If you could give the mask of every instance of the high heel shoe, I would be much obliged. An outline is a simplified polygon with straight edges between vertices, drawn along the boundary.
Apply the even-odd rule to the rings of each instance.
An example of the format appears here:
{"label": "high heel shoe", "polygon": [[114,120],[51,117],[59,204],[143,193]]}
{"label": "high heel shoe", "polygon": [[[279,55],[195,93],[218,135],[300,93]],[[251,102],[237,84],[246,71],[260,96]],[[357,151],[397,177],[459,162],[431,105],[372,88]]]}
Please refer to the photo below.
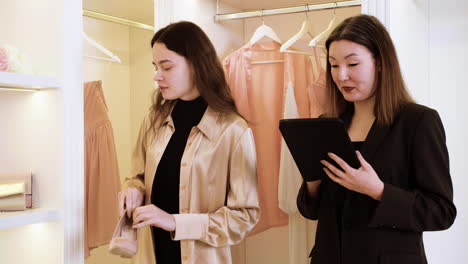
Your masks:
{"label": "high heel shoe", "polygon": [[109,250],[111,254],[119,255],[124,258],[130,258],[134,256],[137,252],[138,247],[137,238],[137,230],[132,227],[132,218],[127,217],[127,213],[123,213],[116,227],[111,241],[109,246]]}

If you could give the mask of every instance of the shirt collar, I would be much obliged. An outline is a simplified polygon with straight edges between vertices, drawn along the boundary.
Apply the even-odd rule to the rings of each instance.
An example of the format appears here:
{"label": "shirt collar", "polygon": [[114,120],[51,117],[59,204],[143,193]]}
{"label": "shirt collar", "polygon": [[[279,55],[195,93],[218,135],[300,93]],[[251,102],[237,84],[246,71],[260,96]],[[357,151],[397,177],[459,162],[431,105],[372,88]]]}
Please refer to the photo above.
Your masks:
{"label": "shirt collar", "polygon": [[[163,126],[168,125],[174,129],[174,125],[173,120],[171,114],[170,114],[165,118],[167,119],[163,122]],[[171,111],[172,113],[172,108]]]}
{"label": "shirt collar", "polygon": [[[210,141],[217,137],[217,136],[220,132],[219,129],[216,129],[216,124],[218,120],[220,113],[216,111],[209,106],[208,106],[202,118],[197,126],[196,126]],[[174,130],[174,125],[173,120],[171,116],[171,114],[169,114],[165,121],[164,120],[163,125],[168,125],[172,127]]]}
{"label": "shirt collar", "polygon": [[210,140],[211,140],[215,139],[220,132],[220,129],[217,129],[217,124],[220,113],[217,111],[208,106],[201,120],[197,126],[198,129]]}

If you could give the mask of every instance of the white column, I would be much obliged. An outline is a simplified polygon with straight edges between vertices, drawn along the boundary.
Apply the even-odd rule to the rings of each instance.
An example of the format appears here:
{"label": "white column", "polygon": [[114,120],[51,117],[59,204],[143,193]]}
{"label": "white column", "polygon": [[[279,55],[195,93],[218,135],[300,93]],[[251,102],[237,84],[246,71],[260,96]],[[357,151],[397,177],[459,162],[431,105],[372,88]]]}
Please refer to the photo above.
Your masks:
{"label": "white column", "polygon": [[[84,174],[84,141],[83,80],[82,73],[83,69],[82,58],[82,1],[67,0],[63,0],[63,25],[62,36],[63,40],[62,51],[62,70],[61,74],[62,84],[64,129],[64,175],[63,206],[64,244],[64,263],[71,264],[79,264],[84,263],[84,183],[85,179]],[[51,190],[55,189],[50,185]]]}
{"label": "white column", "polygon": [[154,10],[155,8],[154,17],[154,27],[156,32],[159,29],[164,27],[172,22],[173,22],[174,14],[174,2],[178,2],[178,0],[154,0]]}
{"label": "white column", "polygon": [[420,103],[425,104],[429,103],[429,27],[429,0],[417,0],[413,1],[401,0],[362,0],[362,11],[363,13],[375,16],[385,25],[392,38],[396,48],[402,71],[408,89],[413,97]]}
{"label": "white column", "polygon": [[388,27],[390,18],[388,13],[389,9],[389,0],[362,0],[362,7],[361,5],[362,14],[366,14],[374,16],[378,18],[384,25]]}
{"label": "white column", "polygon": [[423,104],[428,104],[430,100],[429,95],[429,67],[430,63],[429,50],[430,43],[429,38],[429,0],[419,0],[415,1],[399,0],[394,0],[390,3],[388,12],[390,16],[389,21],[389,30],[395,44],[398,54],[403,74],[406,84],[414,99]]}

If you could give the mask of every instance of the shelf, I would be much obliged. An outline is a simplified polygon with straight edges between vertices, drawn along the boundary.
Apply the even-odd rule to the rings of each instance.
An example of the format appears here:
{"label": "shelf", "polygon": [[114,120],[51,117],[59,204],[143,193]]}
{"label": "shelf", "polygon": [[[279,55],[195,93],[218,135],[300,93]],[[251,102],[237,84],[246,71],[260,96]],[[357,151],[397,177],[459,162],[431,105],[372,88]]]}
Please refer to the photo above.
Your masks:
{"label": "shelf", "polygon": [[28,209],[24,211],[6,212],[0,212],[0,229],[6,229],[14,227],[23,226],[31,224],[62,220],[62,214],[61,210],[55,209],[49,209],[39,208],[37,209]]}
{"label": "shelf", "polygon": [[61,86],[58,78],[50,77],[38,76],[22,74],[5,72],[0,72],[0,89],[7,89],[24,90],[35,91],[43,89],[53,89],[58,88]]}

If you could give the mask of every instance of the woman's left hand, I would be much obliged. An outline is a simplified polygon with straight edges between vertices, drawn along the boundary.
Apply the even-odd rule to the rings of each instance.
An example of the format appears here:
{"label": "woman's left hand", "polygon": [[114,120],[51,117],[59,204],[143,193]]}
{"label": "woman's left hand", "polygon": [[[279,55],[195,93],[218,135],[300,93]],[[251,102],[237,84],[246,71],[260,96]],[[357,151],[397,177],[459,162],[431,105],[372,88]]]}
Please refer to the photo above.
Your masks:
{"label": "woman's left hand", "polygon": [[383,194],[384,184],[380,179],[372,167],[363,157],[359,151],[356,151],[356,153],[361,165],[360,169],[355,169],[348,165],[346,162],[336,155],[332,153],[328,154],[330,158],[334,160],[342,169],[337,168],[329,162],[321,159],[321,163],[325,166],[324,170],[327,175],[335,182],[350,190],[365,194],[376,200],[381,200],[382,194]]}
{"label": "woman's left hand", "polygon": [[133,215],[133,228],[139,228],[150,225],[153,226],[158,227],[167,231],[175,231],[176,227],[176,224],[174,216],[162,210],[156,206],[152,204],[148,205],[142,206],[135,209]]}

